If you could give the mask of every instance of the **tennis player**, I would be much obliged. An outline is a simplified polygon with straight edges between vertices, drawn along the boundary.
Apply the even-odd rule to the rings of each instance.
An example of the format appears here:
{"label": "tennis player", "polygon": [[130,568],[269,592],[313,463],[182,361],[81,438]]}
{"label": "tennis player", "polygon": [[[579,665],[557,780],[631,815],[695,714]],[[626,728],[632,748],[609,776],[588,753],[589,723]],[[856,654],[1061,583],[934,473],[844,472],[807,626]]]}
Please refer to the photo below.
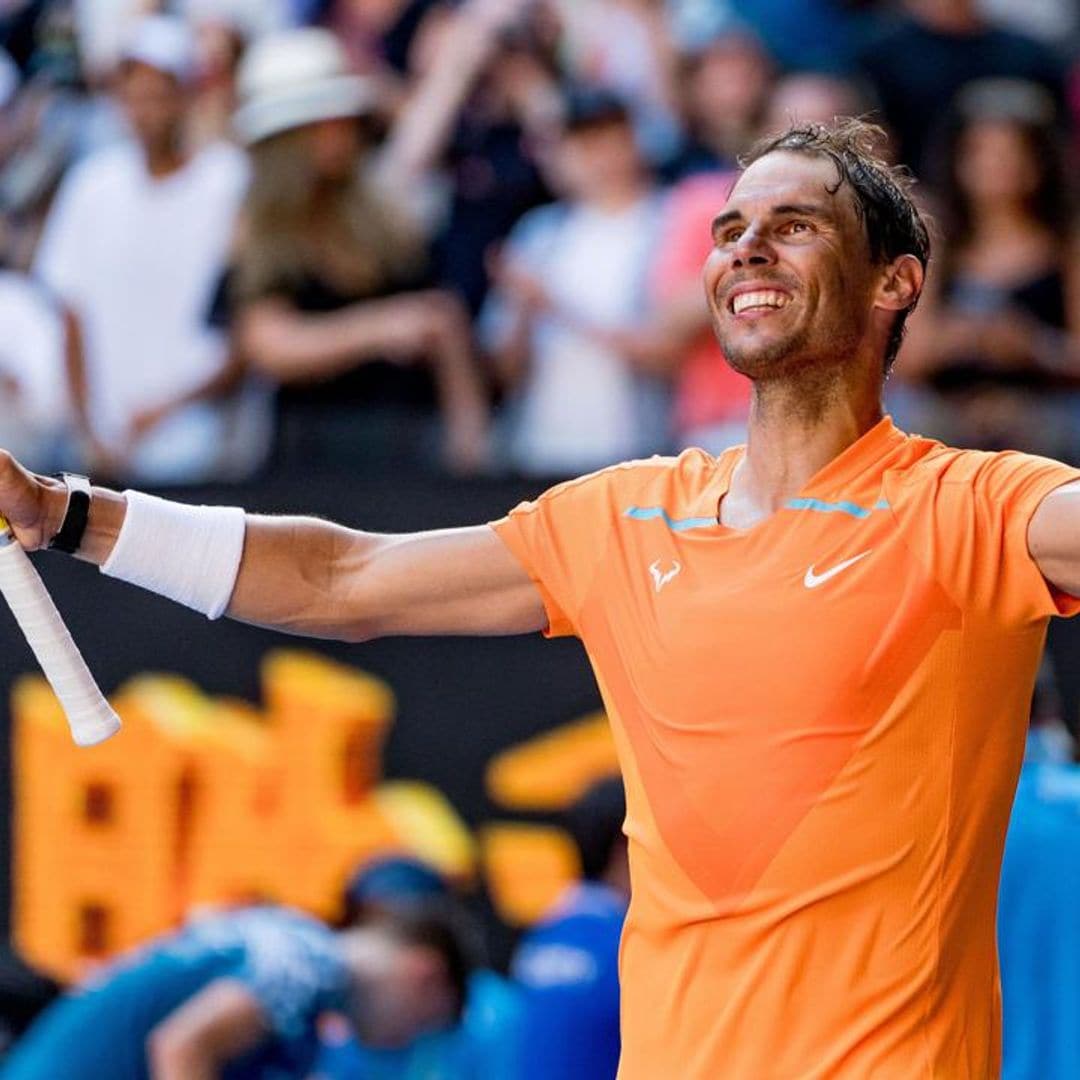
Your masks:
{"label": "tennis player", "polygon": [[247,517],[240,509],[192,507],[94,488],[84,529],[85,501],[5,460],[0,468],[0,507],[27,548],[44,546],[54,534],[102,569],[205,611],[297,633],[358,640],[389,634],[574,634],[584,640],[609,712],[624,772],[633,895],[621,948],[623,1080],[807,1080],[811,1078],[987,1080],[1000,1072],[1000,1009],[993,920],[1003,838],[1022,756],[1028,705],[1049,617],[1080,609],[1080,473],[1053,461],[1012,453],[964,452],[900,432],[882,412],[882,386],[924,282],[930,240],[903,178],[873,156],[873,130],[854,121],[792,130],[758,148],[717,218],[704,280],[716,331],[728,361],[755,384],[748,444],[715,458],[698,451],[617,466],[559,486],[489,526],[403,536],[370,535],[312,519]]}

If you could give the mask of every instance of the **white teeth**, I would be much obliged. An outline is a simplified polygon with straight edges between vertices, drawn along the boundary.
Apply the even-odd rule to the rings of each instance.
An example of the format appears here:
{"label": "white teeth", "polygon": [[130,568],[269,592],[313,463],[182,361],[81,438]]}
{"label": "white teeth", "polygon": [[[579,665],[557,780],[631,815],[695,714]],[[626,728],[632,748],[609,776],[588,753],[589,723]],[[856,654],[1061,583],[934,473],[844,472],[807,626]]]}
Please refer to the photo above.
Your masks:
{"label": "white teeth", "polygon": [[782,309],[789,303],[790,297],[783,293],[775,291],[758,291],[737,295],[733,301],[732,309],[736,315],[751,309],[762,308]]}

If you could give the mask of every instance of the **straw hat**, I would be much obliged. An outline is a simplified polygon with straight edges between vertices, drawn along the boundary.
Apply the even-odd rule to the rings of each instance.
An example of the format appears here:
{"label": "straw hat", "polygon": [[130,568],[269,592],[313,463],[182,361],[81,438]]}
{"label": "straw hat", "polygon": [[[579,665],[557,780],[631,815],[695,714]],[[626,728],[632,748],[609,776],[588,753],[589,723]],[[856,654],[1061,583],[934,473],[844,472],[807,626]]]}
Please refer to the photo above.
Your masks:
{"label": "straw hat", "polygon": [[243,60],[238,73],[239,107],[234,115],[234,127],[239,138],[248,146],[287,130],[324,120],[359,116],[374,111],[377,102],[373,82],[350,72],[346,53],[332,32],[317,28],[307,28],[268,35],[253,45]]}

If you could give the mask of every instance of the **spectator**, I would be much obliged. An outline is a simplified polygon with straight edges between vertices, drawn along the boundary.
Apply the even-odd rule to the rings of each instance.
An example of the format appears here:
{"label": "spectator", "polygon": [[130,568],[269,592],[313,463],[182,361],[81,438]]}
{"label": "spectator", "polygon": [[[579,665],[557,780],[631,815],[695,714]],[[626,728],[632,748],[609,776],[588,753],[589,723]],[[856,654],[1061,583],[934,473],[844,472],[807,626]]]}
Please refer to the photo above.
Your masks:
{"label": "spectator", "polygon": [[773,78],[773,63],[757,36],[749,26],[718,9],[718,14],[707,21],[696,21],[676,37],[679,54],[679,98],[687,137],[676,155],[664,168],[665,176],[673,181],[701,172],[732,171],[738,167],[738,158],[757,137]]}
{"label": "spectator", "polygon": [[[485,968],[475,968],[467,976],[465,1006],[459,1025],[425,1036],[399,1049],[379,1049],[353,1037],[341,1017],[323,1024],[323,1047],[317,1071],[319,1080],[350,1080],[357,1077],[403,1080],[484,1080],[494,1077],[510,1080],[518,1076],[520,1005],[516,989],[506,980]],[[383,917],[404,913],[437,913],[454,932],[453,938],[464,956],[468,954],[467,939],[473,937],[466,912],[445,881],[423,862],[403,855],[377,859],[358,868],[344,890],[347,925],[363,925]]]}
{"label": "spectator", "polygon": [[765,134],[782,131],[795,124],[830,123],[838,117],[861,117],[874,110],[869,94],[855,81],[837,76],[811,72],[795,72],[782,77],[773,87],[765,113],[761,130]]}
{"label": "spectator", "polygon": [[407,60],[413,37],[424,17],[441,0],[303,0],[306,19],[327,26],[344,43],[353,66],[366,73],[377,73],[381,69],[401,77],[407,71]]}
{"label": "spectator", "polygon": [[254,46],[242,67],[237,129],[252,151],[253,175],[228,295],[240,350],[250,366],[278,382],[281,459],[306,466],[425,461],[433,454],[432,375],[445,423],[447,462],[460,471],[479,467],[486,454],[486,400],[473,360],[466,316],[452,295],[425,288],[425,251],[419,230],[389,193],[399,175],[359,167],[364,154],[358,117],[371,117],[375,106],[371,82],[347,73],[345,56],[329,32],[308,28],[269,37]]}
{"label": "spectator", "polygon": [[188,16],[195,36],[197,51],[195,82],[188,126],[188,145],[193,149],[219,141],[233,139],[232,119],[236,106],[236,78],[238,66],[244,52],[246,40],[241,24],[222,14],[196,7]]}
{"label": "spectator", "polygon": [[536,5],[542,10],[556,9],[562,25],[568,76],[576,83],[613,94],[627,105],[641,146],[651,160],[661,160],[672,153],[678,134],[675,100],[671,87],[671,40],[665,4],[627,0],[592,0],[586,4],[549,3]]}
{"label": "spectator", "polygon": [[509,389],[509,460],[516,469],[534,475],[559,475],[656,452],[667,444],[667,384],[636,365],[624,349],[626,333],[641,324],[650,261],[656,251],[663,202],[651,182],[636,141],[627,108],[617,98],[594,90],[571,94],[563,132],[553,157],[556,184],[565,194],[563,201],[527,214],[512,233],[499,263],[495,287],[482,316],[482,331],[500,381]]}
{"label": "spectator", "polygon": [[284,909],[264,908],[208,916],[126,958],[45,1011],[4,1065],[4,1080],[55,1080],[59,1077],[107,1077],[111,1080],[188,1080],[193,1077],[226,1075],[232,1080],[273,1077],[306,1079],[317,1050],[316,1021],[328,1009],[340,1010],[372,1046],[397,1046],[453,1020],[461,1008],[462,974],[444,946],[441,928],[428,920],[402,916],[336,935],[312,919]]}
{"label": "spectator", "polygon": [[449,885],[441,875],[421,860],[405,856],[387,856],[367,861],[353,873],[346,885],[343,898],[344,926],[358,925],[387,911],[395,911],[416,907],[446,899],[451,895]]}
{"label": "spectator", "polygon": [[[504,239],[522,214],[552,198],[536,161],[558,122],[561,101],[556,60],[530,13],[473,1],[452,15],[442,8],[426,21],[417,38],[413,60],[417,87],[401,123],[420,128],[401,143],[424,146],[424,159],[411,161],[412,170],[439,168],[450,185],[449,206],[435,243],[439,281],[460,294],[473,314],[480,311],[489,286],[487,259],[493,246]],[[431,130],[440,107],[444,116],[444,135]]]}
{"label": "spectator", "polygon": [[546,918],[524,936],[513,962],[512,972],[525,994],[525,1029],[522,1080],[603,1080],[615,1077],[620,1054],[618,956],[622,925],[630,894],[626,841],[622,831],[626,803],[621,780],[615,777],[595,785],[571,808],[567,824],[580,850],[584,881],[570,890]]}
{"label": "spectator", "polygon": [[217,143],[189,156],[184,149],[184,122],[192,56],[190,36],[183,24],[164,16],[151,16],[135,24],[121,71],[121,95],[134,140],[91,157],[67,177],[49,217],[36,261],[36,271],[66,309],[69,378],[78,434],[87,444],[90,467],[105,475],[155,484],[198,481],[242,475],[255,467],[263,451],[261,438],[241,439],[249,431],[239,421],[250,402],[228,394],[237,378],[224,336],[205,325],[205,314],[223,265],[247,173],[239,150]]}
{"label": "spectator", "polygon": [[1028,83],[994,80],[969,85],[960,96],[955,134],[951,140],[944,189],[945,233],[948,239],[937,271],[914,323],[901,374],[909,383],[917,379],[914,393],[906,397],[898,385],[896,406],[915,409],[911,421],[918,428],[974,447],[1030,449],[1074,460],[1080,451],[1076,430],[1080,406],[1074,389],[1078,373],[1076,341],[1080,317],[1076,304],[1075,237],[1052,100],[1043,89]]}
{"label": "spectator", "polygon": [[1080,1075],[1080,1044],[1075,1019],[1080,997],[1080,924],[1076,917],[1076,898],[1080,893],[1080,768],[1076,764],[1028,761],[1022,769],[1005,848],[999,900],[998,933],[1003,1005],[1003,1080],[1062,1080]]}
{"label": "spectator", "polygon": [[923,175],[929,167],[928,153],[941,116],[963,84],[986,77],[1009,77],[1033,81],[1047,88],[1059,104],[1064,98],[1062,65],[1050,48],[1030,38],[988,25],[981,17],[976,0],[902,0],[903,14],[866,46],[860,61],[880,100],[885,119],[897,138],[897,158]]}

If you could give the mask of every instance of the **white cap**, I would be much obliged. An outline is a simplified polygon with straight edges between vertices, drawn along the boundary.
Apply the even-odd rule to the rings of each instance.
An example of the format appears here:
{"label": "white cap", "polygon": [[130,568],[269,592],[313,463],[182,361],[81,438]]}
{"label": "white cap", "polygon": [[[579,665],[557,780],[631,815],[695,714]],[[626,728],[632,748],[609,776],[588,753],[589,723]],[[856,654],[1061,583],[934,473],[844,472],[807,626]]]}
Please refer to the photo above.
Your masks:
{"label": "white cap", "polygon": [[234,127],[240,139],[249,145],[281,132],[324,120],[358,116],[375,110],[377,96],[373,82],[349,71],[348,58],[342,46],[331,32],[317,28],[307,28],[268,35],[253,45],[242,62],[238,74],[239,107],[234,115]]}
{"label": "white cap", "polygon": [[179,18],[165,15],[155,14],[141,17],[131,25],[121,52],[121,60],[140,63],[172,76],[181,82],[188,82],[195,70],[195,42],[188,25]]}

